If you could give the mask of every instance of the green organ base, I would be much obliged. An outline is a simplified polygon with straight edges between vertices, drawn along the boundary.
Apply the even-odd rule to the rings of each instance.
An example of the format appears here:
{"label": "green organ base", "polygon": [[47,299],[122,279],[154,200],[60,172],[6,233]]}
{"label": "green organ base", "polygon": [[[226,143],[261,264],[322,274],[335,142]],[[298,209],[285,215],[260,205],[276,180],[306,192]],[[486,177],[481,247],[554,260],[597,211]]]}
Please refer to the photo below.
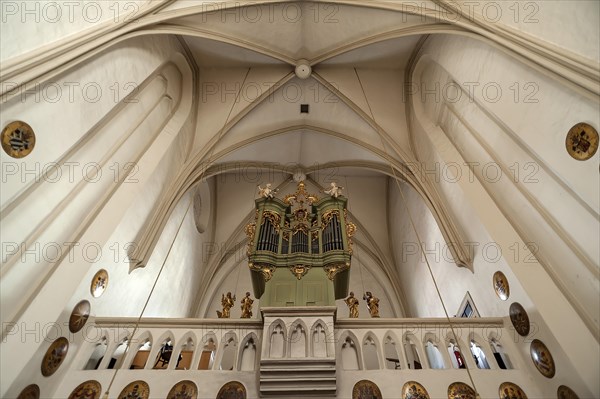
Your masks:
{"label": "green organ base", "polygon": [[286,268],[277,268],[271,279],[266,285],[264,293],[260,299],[261,307],[310,306],[335,306],[335,299],[333,282],[327,278],[326,271],[322,268],[311,268],[300,280]]}

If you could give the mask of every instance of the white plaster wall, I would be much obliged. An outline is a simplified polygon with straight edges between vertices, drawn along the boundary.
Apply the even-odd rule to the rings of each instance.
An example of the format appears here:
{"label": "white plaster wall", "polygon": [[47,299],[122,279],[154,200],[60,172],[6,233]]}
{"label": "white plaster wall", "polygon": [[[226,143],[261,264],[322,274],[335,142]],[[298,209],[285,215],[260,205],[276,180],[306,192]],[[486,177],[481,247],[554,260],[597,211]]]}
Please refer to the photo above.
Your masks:
{"label": "white plaster wall", "polygon": [[0,44],[2,48],[0,61],[6,61],[28,52],[33,51],[62,39],[73,39],[100,27],[117,26],[138,19],[150,2],[146,0],[135,0],[124,2],[114,1],[88,1],[80,0],[72,1],[60,0],[56,1],[43,0],[32,2],[5,1],[1,6],[2,20],[0,32]]}

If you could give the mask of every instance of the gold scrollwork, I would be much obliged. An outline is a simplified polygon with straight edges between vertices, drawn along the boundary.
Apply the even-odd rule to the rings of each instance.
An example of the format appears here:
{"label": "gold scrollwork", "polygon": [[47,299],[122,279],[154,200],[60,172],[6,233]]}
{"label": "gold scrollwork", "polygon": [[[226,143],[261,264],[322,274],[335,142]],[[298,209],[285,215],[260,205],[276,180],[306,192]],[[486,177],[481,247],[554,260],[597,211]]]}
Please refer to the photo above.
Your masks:
{"label": "gold scrollwork", "polygon": [[338,219],[340,214],[338,210],[329,210],[322,215],[322,224],[321,229],[322,227],[323,231],[330,222],[334,215],[338,215]]}
{"label": "gold scrollwork", "polygon": [[318,240],[319,236],[319,231],[317,230],[311,230],[310,235],[311,233],[311,240],[314,241]]}
{"label": "gold scrollwork", "polygon": [[261,264],[257,264],[249,263],[248,265],[250,269],[250,270],[254,271],[261,272],[265,281],[266,282],[267,282],[271,279],[276,268],[275,267],[271,265]]}
{"label": "gold scrollwork", "polygon": [[262,222],[264,225],[264,221],[267,219],[269,220],[275,229],[279,234],[280,230],[280,226],[281,216],[278,214],[274,212],[270,211],[264,211],[263,213],[263,217]]}
{"label": "gold scrollwork", "polygon": [[289,269],[296,277],[299,280],[308,272],[311,267],[310,266],[300,265],[294,265],[296,266],[291,266]]}
{"label": "gold scrollwork", "polygon": [[341,272],[350,268],[350,264],[348,263],[341,263],[339,264],[334,264],[325,266],[324,268],[327,274],[328,279],[332,281],[333,281],[336,275]]}

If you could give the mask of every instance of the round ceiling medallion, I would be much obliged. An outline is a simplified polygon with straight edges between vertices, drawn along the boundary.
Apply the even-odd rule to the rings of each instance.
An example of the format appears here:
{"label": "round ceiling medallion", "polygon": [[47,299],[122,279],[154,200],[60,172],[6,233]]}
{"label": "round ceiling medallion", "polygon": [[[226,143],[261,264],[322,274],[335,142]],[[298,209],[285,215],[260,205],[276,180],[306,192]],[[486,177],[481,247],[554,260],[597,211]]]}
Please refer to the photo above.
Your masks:
{"label": "round ceiling medallion", "polygon": [[98,381],[93,380],[89,380],[82,383],[75,388],[70,395],[68,399],[99,399],[101,395],[102,390],[101,385]]}
{"label": "round ceiling medallion", "polygon": [[35,134],[31,126],[24,122],[20,121],[14,121],[5,126],[1,134],[1,141],[3,150],[10,156],[14,158],[22,158],[30,154],[34,148],[36,140],[35,138]]}
{"label": "round ceiling medallion", "polygon": [[129,384],[122,390],[118,396],[119,399],[149,399],[149,387],[147,383],[141,380],[137,380]]}
{"label": "round ceiling medallion", "polygon": [[179,382],[172,387],[167,396],[167,399],[197,399],[198,391],[197,387],[195,383],[189,380],[185,380]]}
{"label": "round ceiling medallion", "polygon": [[552,378],[555,374],[555,364],[552,356],[550,352],[543,342],[537,339],[534,339],[531,344],[530,349],[530,354],[532,359],[535,366],[542,375],[548,378]]}
{"label": "round ceiling medallion", "polygon": [[53,375],[57,370],[67,355],[69,344],[68,340],[64,337],[60,337],[52,343],[46,352],[42,361],[41,368],[42,375],[46,377]]}
{"label": "round ceiling medallion", "polygon": [[527,396],[519,386],[513,383],[509,382],[505,382],[500,385],[499,390],[499,399],[528,399]]}
{"label": "round ceiling medallion", "polygon": [[510,292],[508,281],[505,275],[500,271],[494,272],[493,279],[494,289],[497,295],[501,300],[505,301],[509,298]]}
{"label": "round ceiling medallion", "polygon": [[77,333],[83,328],[89,317],[91,308],[90,302],[86,300],[83,300],[77,303],[73,309],[69,319],[69,329],[71,333]]}
{"label": "round ceiling medallion", "polygon": [[530,324],[529,320],[528,315],[523,306],[516,302],[515,302],[510,305],[509,312],[510,319],[515,329],[519,335],[523,336],[527,336],[530,331]]}
{"label": "round ceiling medallion", "polygon": [[564,385],[560,385],[557,391],[557,398],[560,399],[579,399],[578,395],[571,389]]}
{"label": "round ceiling medallion", "polygon": [[304,59],[300,59],[302,60],[299,60],[296,66],[295,71],[296,76],[301,79],[306,79],[310,77],[312,72],[312,69],[308,61]]}
{"label": "round ceiling medallion", "polygon": [[39,399],[40,397],[40,389],[38,385],[34,384],[29,385],[23,389],[17,397],[17,399]]}
{"label": "round ceiling medallion", "polygon": [[426,389],[422,385],[415,381],[409,381],[404,384],[402,391],[402,399],[430,399],[429,395]]}
{"label": "round ceiling medallion", "polygon": [[100,297],[103,293],[107,287],[108,283],[108,273],[105,269],[100,269],[94,276],[91,283],[90,290],[92,296],[96,298]]}
{"label": "round ceiling medallion", "polygon": [[591,125],[582,122],[575,125],[570,129],[567,135],[565,144],[568,152],[571,157],[577,160],[583,161],[591,158],[597,152],[599,138],[598,133]]}
{"label": "round ceiling medallion", "polygon": [[461,382],[453,382],[448,388],[448,399],[476,399],[476,394],[473,388],[466,384]]}

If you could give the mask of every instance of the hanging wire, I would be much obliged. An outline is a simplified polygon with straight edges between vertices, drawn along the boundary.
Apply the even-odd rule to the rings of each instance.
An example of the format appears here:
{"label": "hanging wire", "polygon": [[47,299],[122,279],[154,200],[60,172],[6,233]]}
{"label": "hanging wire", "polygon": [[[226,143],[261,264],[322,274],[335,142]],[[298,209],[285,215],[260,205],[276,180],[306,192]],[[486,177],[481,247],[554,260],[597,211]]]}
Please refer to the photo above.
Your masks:
{"label": "hanging wire", "polygon": [[[128,339],[122,358],[125,359],[137,331],[138,331],[141,320],[159,280],[175,242],[178,236],[182,226],[186,219],[189,211],[193,203],[193,197],[191,197],[190,202],[182,219],[171,243],[168,251],[162,263],[158,273],[155,279],[149,294],[146,300],[139,316],[137,320],[133,331],[130,338]],[[104,394],[103,399],[108,399],[110,390],[119,371],[121,367],[117,367]]]}
{"label": "hanging wire", "polygon": [[[389,154],[388,154],[382,133],[377,125],[375,129],[380,139],[385,158],[389,165],[407,214],[410,224],[417,239],[420,251],[426,263],[429,273],[431,277],[437,294],[440,300],[444,313],[452,334],[456,342],[459,343],[458,338],[451,321],[446,306],[444,302],[438,285],[431,267],[415,224],[408,207],[408,203],[400,186],[399,180]],[[376,123],[374,115],[366,94],[358,72],[356,68],[354,68],[355,73],[370,113],[372,120]],[[465,368],[469,378],[477,397],[479,397],[473,377],[468,366],[465,361]]]}

